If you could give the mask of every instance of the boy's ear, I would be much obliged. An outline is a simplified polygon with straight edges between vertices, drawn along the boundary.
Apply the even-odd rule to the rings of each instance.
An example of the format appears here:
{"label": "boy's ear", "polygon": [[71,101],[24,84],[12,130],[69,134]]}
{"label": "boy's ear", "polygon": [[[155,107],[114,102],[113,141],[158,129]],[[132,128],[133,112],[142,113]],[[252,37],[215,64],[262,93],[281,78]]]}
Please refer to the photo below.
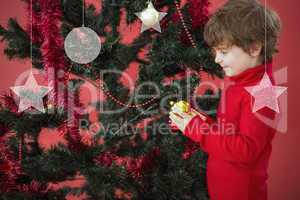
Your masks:
{"label": "boy's ear", "polygon": [[250,51],[250,55],[254,57],[256,57],[260,55],[262,50],[262,44],[260,43],[255,43],[251,45]]}

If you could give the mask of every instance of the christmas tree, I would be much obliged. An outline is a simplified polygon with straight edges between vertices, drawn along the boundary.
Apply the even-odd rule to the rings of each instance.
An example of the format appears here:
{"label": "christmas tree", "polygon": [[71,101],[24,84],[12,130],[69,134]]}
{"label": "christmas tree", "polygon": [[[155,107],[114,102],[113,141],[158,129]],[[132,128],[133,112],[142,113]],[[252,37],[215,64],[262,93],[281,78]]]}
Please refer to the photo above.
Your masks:
{"label": "christmas tree", "polygon": [[[10,91],[2,95],[0,111],[0,140],[1,144],[0,171],[1,199],[70,199],[70,194],[79,195],[85,199],[208,199],[205,176],[206,154],[195,144],[177,132],[170,130],[168,123],[168,114],[170,107],[169,101],[186,100],[203,111],[214,111],[218,102],[213,91],[209,90],[202,96],[197,96],[195,92],[201,81],[200,72],[206,72],[213,76],[223,77],[221,69],[214,63],[209,49],[203,39],[203,29],[208,17],[209,0],[191,0],[187,2],[181,2],[174,0],[107,0],[99,1],[100,11],[81,0],[25,0],[28,7],[28,27],[24,30],[14,18],[8,21],[8,28],[0,27],[0,35],[7,45],[4,53],[11,59],[31,59],[33,68],[28,76],[28,87],[37,88],[30,83],[35,80],[33,70],[42,71],[47,80],[47,87],[37,87],[44,89],[37,102],[37,93],[33,98],[21,99],[27,97],[22,87],[12,87]],[[101,127],[86,142],[83,132],[89,132],[90,114],[80,101],[80,89],[84,83],[90,83],[106,97],[88,105],[99,112],[99,120]],[[61,142],[48,148],[43,148],[40,142],[41,133],[44,129],[57,131],[66,142]],[[137,75],[133,89],[126,86],[119,80],[134,62],[137,67]],[[131,27],[139,30],[140,34],[128,43],[123,40],[126,34],[120,27]],[[54,187],[64,182],[82,179],[82,185],[77,187],[67,184]],[[99,40],[88,42],[96,36]],[[216,113],[208,112],[213,118]],[[19,104],[14,100],[19,97]]]}

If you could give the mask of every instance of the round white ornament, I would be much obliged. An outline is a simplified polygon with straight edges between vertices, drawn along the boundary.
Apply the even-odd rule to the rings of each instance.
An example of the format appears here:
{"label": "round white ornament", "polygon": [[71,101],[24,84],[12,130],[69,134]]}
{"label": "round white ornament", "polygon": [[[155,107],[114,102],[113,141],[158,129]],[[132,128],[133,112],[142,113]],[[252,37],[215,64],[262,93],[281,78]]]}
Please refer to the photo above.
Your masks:
{"label": "round white ornament", "polygon": [[65,39],[64,44],[64,48],[67,55],[72,61],[81,64],[86,64],[91,62],[96,59],[100,52],[101,48],[101,42],[99,37],[96,32],[91,29],[87,27],[78,27],[80,28],[75,28],[69,33]]}

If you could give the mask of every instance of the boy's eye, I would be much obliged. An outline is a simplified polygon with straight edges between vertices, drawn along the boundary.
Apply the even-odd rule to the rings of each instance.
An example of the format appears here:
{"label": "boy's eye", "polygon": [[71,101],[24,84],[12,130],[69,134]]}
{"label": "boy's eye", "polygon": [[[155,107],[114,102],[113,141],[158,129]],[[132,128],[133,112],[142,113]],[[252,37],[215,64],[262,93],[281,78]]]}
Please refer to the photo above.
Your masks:
{"label": "boy's eye", "polygon": [[223,54],[227,54],[228,52],[225,50],[221,50],[222,55]]}
{"label": "boy's eye", "polygon": [[211,51],[212,55],[215,56],[216,56],[217,52],[218,53],[225,55],[230,51],[226,48],[212,48]]}

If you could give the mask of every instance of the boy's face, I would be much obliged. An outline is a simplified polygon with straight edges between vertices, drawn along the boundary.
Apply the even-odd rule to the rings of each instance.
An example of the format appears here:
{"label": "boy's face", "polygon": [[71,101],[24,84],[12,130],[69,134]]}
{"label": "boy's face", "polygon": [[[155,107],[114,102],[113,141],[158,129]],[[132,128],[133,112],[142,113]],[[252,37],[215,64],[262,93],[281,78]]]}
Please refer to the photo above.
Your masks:
{"label": "boy's face", "polygon": [[261,64],[259,57],[260,49],[259,52],[255,52],[250,54],[246,52],[241,48],[235,45],[228,46],[222,45],[219,46],[214,48],[213,48],[215,55],[215,62],[219,64],[223,69],[227,77],[228,76],[233,76],[237,75],[250,68],[258,65]]}

